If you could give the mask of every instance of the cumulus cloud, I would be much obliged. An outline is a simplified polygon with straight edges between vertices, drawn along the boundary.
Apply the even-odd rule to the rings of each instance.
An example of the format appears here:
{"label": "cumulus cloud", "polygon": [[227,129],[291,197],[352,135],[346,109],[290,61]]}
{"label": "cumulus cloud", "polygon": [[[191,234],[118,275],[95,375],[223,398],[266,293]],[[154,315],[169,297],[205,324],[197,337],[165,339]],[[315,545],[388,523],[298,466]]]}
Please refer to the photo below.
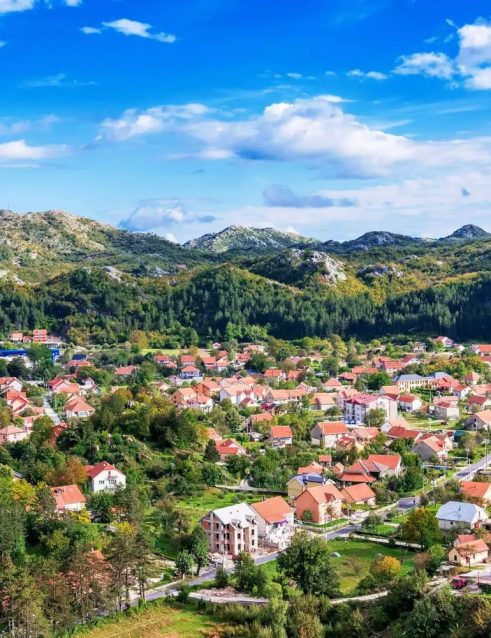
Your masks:
{"label": "cumulus cloud", "polygon": [[448,80],[452,78],[456,72],[456,68],[453,61],[444,53],[432,52],[426,53],[415,53],[411,55],[401,56],[400,63],[394,70],[394,73],[402,75],[421,75]]}
{"label": "cumulus cloud", "polygon": [[12,164],[20,162],[44,160],[63,156],[67,154],[69,150],[67,146],[63,145],[30,146],[22,139],[18,140],[0,143],[0,164]]}
{"label": "cumulus cloud", "polygon": [[15,12],[21,12],[27,10],[33,9],[35,4],[36,4],[37,0],[0,0],[0,14]]}
{"label": "cumulus cloud", "polygon": [[458,53],[456,57],[452,58],[442,52],[420,52],[401,57],[399,65],[394,69],[394,73],[405,75],[420,75],[447,80],[457,81],[470,89],[477,90],[491,90],[491,24],[481,19],[471,24],[465,24],[460,28],[451,21],[446,21],[455,29],[458,40]]}
{"label": "cumulus cloud", "polygon": [[275,207],[298,208],[328,208],[336,206],[344,207],[355,206],[356,200],[352,198],[335,198],[322,194],[299,195],[293,192],[288,186],[280,185],[272,185],[263,190],[263,197],[265,205]]}
{"label": "cumulus cloud", "polygon": [[206,115],[212,111],[203,104],[195,103],[190,103],[183,105],[171,105],[154,107],[143,111],[132,109],[126,110],[120,118],[114,119],[109,118],[103,121],[100,128],[98,139],[107,139],[113,141],[124,141],[138,136],[161,132],[172,128],[185,121]]}
{"label": "cumulus cloud", "polygon": [[[20,12],[33,9],[36,6],[44,4],[49,8],[51,8],[51,2],[43,2],[43,0],[0,0],[0,14],[4,14],[16,12]],[[71,7],[76,7],[82,4],[83,0],[63,0],[65,5]]]}
{"label": "cumulus cloud", "polygon": [[210,223],[214,221],[215,217],[209,214],[199,214],[189,209],[185,202],[181,200],[146,200],[131,213],[128,218],[120,222],[120,227],[126,230],[141,232],[156,231],[154,232],[162,231],[170,226],[187,223]]}
{"label": "cumulus cloud", "polygon": [[371,71],[365,72],[359,69],[353,69],[346,74],[351,77],[372,79],[379,81],[385,80],[389,77],[387,75],[381,72],[377,71]]}
{"label": "cumulus cloud", "polygon": [[170,33],[155,31],[151,24],[125,18],[121,18],[110,22],[103,22],[101,27],[84,26],[80,30],[85,34],[101,34],[106,29],[110,29],[126,36],[134,36],[157,41],[168,44],[173,44],[178,39],[175,35]]}
{"label": "cumulus cloud", "polygon": [[203,105],[161,106],[143,111],[131,110],[124,112],[121,118],[103,121],[98,140],[124,141],[138,136],[165,132],[180,133],[192,148],[184,153],[176,153],[172,158],[177,159],[192,156],[210,160],[237,158],[250,161],[306,161],[315,163],[325,176],[362,178],[424,171],[468,163],[491,163],[490,138],[483,137],[442,141],[417,141],[402,135],[393,134],[370,127],[342,109],[340,105],[332,102],[332,96],[317,96],[293,101],[269,104],[260,114],[251,117],[240,114],[234,119],[209,109]]}

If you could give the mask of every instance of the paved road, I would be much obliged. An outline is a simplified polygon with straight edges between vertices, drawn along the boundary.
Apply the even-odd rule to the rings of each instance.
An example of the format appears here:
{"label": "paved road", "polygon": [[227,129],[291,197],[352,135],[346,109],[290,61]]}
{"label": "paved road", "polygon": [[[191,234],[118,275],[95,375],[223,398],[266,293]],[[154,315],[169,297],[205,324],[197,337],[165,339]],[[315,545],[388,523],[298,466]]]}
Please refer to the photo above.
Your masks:
{"label": "paved road", "polygon": [[61,420],[48,401],[48,400],[45,396],[44,401],[44,408],[46,415],[56,424],[54,425],[59,425],[61,422]]}
{"label": "paved road", "polygon": [[491,465],[491,454],[488,454],[487,456],[473,463],[458,471],[455,475],[453,476],[459,480],[472,480],[477,471]]}

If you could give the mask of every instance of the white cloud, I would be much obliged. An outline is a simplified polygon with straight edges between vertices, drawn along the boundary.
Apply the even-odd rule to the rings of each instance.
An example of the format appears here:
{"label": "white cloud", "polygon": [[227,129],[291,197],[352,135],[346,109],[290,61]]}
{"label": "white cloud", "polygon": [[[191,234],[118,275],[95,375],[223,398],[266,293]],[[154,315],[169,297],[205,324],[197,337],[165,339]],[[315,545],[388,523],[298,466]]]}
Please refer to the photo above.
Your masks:
{"label": "white cloud", "polygon": [[[103,22],[103,27],[112,29],[126,36],[135,36],[147,39],[150,39],[169,44],[174,43],[177,39],[175,35],[163,32],[152,32],[153,28],[151,24],[128,19],[127,18],[124,18],[109,22]],[[84,27],[84,33],[98,33],[94,29],[89,27],[87,32],[87,27]]]}
{"label": "white cloud", "polygon": [[108,139],[114,141],[123,141],[143,135],[160,132],[173,127],[179,122],[203,116],[209,113],[210,109],[204,105],[197,103],[191,103],[184,105],[174,105],[154,107],[144,111],[139,111],[135,109],[130,109],[124,112],[121,118],[115,119],[107,119],[102,122],[98,139]]}
{"label": "white cloud", "polygon": [[0,40],[0,48],[2,48],[6,46],[7,44],[7,42],[2,40]]}
{"label": "white cloud", "polygon": [[[4,14],[16,12],[21,12],[32,9],[40,4],[51,8],[52,4],[47,0],[23,0],[0,0],[0,14]],[[66,6],[75,7],[82,5],[83,0],[63,0]]]}
{"label": "white cloud", "polygon": [[92,81],[87,81],[87,82],[70,79],[65,73],[60,73],[54,75],[25,81],[19,85],[23,88],[34,88],[57,87],[91,86],[96,84]]}
{"label": "white cloud", "polygon": [[381,72],[375,71],[371,71],[365,72],[359,69],[353,69],[346,74],[351,77],[364,78],[372,79],[379,81],[387,79],[387,75]]}
{"label": "white cloud", "polygon": [[94,34],[101,34],[103,29],[99,28],[87,26],[83,26],[85,27],[81,27],[80,31],[81,31],[85,34],[89,35]]}
{"label": "white cloud", "polygon": [[127,110],[120,118],[102,122],[98,140],[123,141],[147,134],[169,132],[181,134],[189,142],[186,151],[173,154],[174,159],[193,156],[211,160],[234,158],[250,161],[294,161],[313,162],[323,175],[332,177],[361,178],[399,174],[415,174],[445,167],[477,163],[491,164],[490,139],[485,137],[439,141],[417,141],[403,135],[392,134],[366,125],[331,100],[332,96],[319,96],[271,104],[261,113],[252,117],[239,115],[237,120],[213,111],[202,105],[160,106],[143,111]]}
{"label": "white cloud", "polygon": [[[155,199],[143,201],[125,220],[120,221],[120,227],[126,230],[139,232],[156,231],[175,237],[170,233],[163,233],[170,226],[192,223],[209,223],[215,221],[215,216],[208,214],[199,214],[189,209],[187,203],[181,200]],[[175,242],[175,238],[171,240]]]}
{"label": "white cloud", "polygon": [[18,140],[0,143],[0,164],[11,163],[26,161],[36,161],[59,157],[66,155],[69,149],[64,145],[30,146],[22,139]]}
{"label": "white cloud", "polygon": [[21,12],[27,10],[33,9],[35,4],[36,4],[37,0],[0,0],[0,14],[15,12]]}
{"label": "white cloud", "polygon": [[302,79],[303,75],[301,73],[293,72],[288,72],[290,73],[286,73],[286,76],[292,79]]}
{"label": "white cloud", "polygon": [[456,58],[451,58],[443,52],[420,52],[401,57],[400,64],[394,69],[394,73],[405,75],[420,75],[447,80],[458,81],[468,88],[475,90],[491,90],[491,24],[481,19],[472,24],[466,24],[459,28],[452,20],[447,20],[448,24],[456,29],[459,49]]}
{"label": "white cloud", "polygon": [[173,243],[178,243],[176,236],[172,233],[169,232],[164,234],[164,238],[168,241],[172,242]]}
{"label": "white cloud", "polygon": [[426,53],[416,53],[406,56],[401,56],[400,64],[394,69],[394,73],[402,75],[423,75],[428,77],[432,77],[449,80],[454,76],[457,70],[453,61],[445,53],[431,52]]}

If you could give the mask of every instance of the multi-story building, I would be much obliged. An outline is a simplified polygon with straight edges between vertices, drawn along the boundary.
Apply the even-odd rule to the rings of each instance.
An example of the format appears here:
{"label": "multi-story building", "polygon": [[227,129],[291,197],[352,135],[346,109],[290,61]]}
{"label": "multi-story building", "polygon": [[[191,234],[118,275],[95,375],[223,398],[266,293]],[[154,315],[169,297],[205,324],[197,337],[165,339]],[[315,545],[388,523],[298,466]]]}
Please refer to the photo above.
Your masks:
{"label": "multi-story building", "polygon": [[397,416],[397,402],[386,396],[365,394],[366,393],[360,393],[348,399],[344,403],[344,418],[347,423],[356,424],[364,423],[367,413],[373,410],[380,409],[384,409],[386,418],[390,419]]}
{"label": "multi-story building", "polygon": [[258,518],[256,512],[244,502],[238,504],[213,510],[201,519],[200,523],[208,535],[210,547],[210,553],[216,553],[226,556],[236,556],[241,552],[256,553],[258,546]]}

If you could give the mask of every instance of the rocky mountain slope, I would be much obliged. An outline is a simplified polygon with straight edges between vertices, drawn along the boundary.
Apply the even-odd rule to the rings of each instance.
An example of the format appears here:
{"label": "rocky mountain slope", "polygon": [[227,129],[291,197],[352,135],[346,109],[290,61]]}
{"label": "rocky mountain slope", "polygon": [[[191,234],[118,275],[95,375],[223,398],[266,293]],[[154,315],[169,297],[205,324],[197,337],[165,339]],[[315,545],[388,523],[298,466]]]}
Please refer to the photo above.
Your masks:
{"label": "rocky mountain slope", "polygon": [[282,232],[272,228],[257,228],[232,225],[216,233],[210,233],[189,241],[183,245],[187,248],[199,249],[216,253],[222,253],[227,251],[273,249],[289,248],[301,244],[315,244],[318,240],[303,237],[294,233],[286,232]]}

